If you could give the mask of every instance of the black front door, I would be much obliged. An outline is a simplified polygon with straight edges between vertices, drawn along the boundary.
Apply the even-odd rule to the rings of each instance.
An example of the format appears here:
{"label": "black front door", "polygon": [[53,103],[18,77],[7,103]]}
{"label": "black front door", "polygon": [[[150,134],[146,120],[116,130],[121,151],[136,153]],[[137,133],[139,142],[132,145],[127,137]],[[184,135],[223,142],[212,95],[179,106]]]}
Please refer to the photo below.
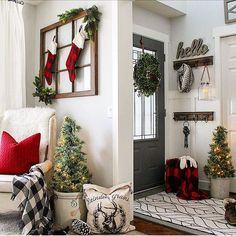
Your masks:
{"label": "black front door", "polygon": [[[164,184],[165,156],[165,115],[164,92],[164,43],[149,38],[143,37],[144,51],[157,57],[160,63],[161,83],[160,87],[154,95],[149,97],[141,96],[140,97],[134,92],[134,192],[143,191]],[[140,42],[141,36],[134,34],[133,37],[133,63],[135,64],[142,52]]]}

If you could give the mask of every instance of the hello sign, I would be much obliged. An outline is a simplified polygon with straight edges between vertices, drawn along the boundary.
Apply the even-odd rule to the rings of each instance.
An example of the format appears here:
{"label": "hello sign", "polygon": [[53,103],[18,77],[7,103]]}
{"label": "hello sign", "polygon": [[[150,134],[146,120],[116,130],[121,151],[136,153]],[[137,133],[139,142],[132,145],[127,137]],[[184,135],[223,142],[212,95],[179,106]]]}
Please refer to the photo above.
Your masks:
{"label": "hello sign", "polygon": [[198,56],[201,55],[205,55],[209,50],[208,46],[205,44],[203,44],[203,40],[201,38],[199,39],[194,39],[192,42],[191,47],[189,47],[183,48],[184,43],[182,42],[179,43],[177,50],[176,59],[188,57]]}

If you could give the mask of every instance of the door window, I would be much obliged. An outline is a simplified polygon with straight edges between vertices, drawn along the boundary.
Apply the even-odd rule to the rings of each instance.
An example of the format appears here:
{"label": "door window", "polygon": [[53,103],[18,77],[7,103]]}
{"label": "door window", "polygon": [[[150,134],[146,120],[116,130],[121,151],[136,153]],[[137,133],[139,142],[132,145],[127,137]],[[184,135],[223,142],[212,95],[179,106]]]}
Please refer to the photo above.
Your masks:
{"label": "door window", "polygon": [[[157,101],[156,103],[157,98],[156,93],[153,95],[149,97],[145,97],[144,95],[140,96],[139,97],[137,92],[134,92],[134,100],[133,98],[134,106],[134,113],[133,111],[134,117],[134,136],[133,134],[134,140],[152,139],[156,139],[157,137]],[[133,68],[138,59],[141,55],[142,53],[142,49],[137,47],[133,47]],[[157,56],[157,55],[156,51],[146,50],[145,48],[144,53],[149,53],[155,56]]]}

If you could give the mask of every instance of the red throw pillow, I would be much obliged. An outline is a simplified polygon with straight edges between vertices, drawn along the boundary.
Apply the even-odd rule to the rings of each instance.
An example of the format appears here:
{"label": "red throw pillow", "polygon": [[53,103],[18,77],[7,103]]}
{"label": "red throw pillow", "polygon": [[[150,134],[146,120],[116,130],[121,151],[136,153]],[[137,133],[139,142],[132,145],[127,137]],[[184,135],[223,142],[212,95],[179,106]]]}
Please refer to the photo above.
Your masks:
{"label": "red throw pillow", "polygon": [[39,133],[33,135],[18,143],[11,135],[6,132],[3,132],[2,135],[0,150],[0,174],[23,174],[28,172],[32,165],[39,163],[39,150],[41,134]]}

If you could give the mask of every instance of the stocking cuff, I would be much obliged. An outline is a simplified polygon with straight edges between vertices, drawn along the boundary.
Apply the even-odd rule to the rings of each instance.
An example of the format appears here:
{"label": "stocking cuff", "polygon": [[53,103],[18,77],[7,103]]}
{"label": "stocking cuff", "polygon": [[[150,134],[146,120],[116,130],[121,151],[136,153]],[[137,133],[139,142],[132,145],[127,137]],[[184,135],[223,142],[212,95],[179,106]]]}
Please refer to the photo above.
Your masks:
{"label": "stocking cuff", "polygon": [[79,48],[83,49],[84,45],[85,39],[86,38],[84,34],[80,33],[78,33],[77,35],[76,33],[75,39],[74,37],[73,43]]}
{"label": "stocking cuff", "polygon": [[50,47],[49,45],[48,49],[54,56],[56,54],[57,48],[57,43],[54,41],[53,40],[50,44]]}

